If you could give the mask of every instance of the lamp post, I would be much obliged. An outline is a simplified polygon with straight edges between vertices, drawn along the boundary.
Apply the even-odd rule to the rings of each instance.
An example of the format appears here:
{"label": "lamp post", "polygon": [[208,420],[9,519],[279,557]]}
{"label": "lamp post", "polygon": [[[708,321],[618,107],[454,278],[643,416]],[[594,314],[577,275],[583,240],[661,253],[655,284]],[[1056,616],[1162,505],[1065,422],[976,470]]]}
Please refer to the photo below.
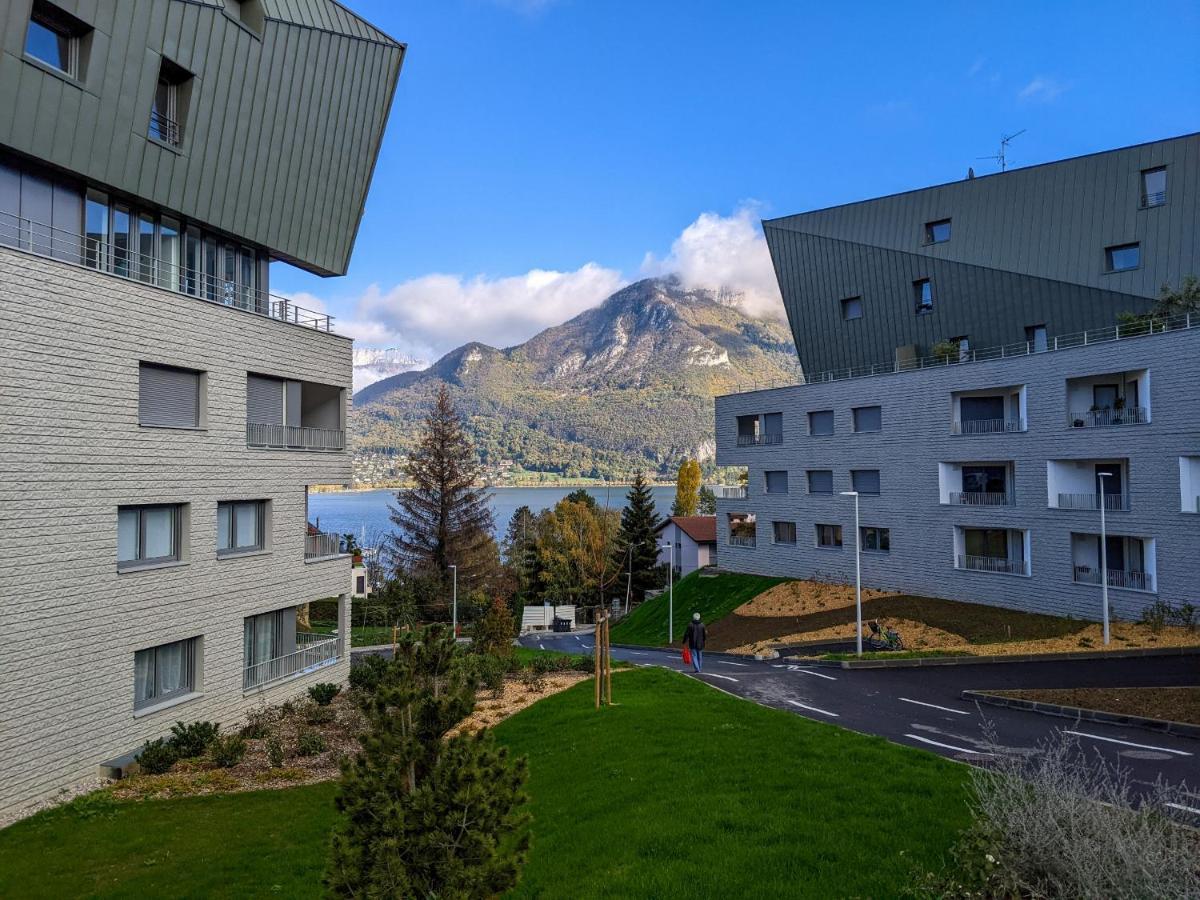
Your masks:
{"label": "lamp post", "polygon": [[1107,557],[1105,493],[1106,478],[1111,477],[1112,472],[1097,472],[1099,494],[1098,503],[1100,514],[1100,563],[1102,578],[1103,636],[1103,642],[1106,647],[1110,641],[1110,628]]}
{"label": "lamp post", "polygon": [[842,491],[841,496],[853,497],[855,513],[855,556],[856,572],[855,595],[856,617],[856,654],[861,657],[862,653],[862,621],[861,598],[861,531],[859,523],[859,493],[855,491]]}
{"label": "lamp post", "polygon": [[674,543],[670,541],[665,541],[659,546],[668,548],[670,552],[669,559],[669,570],[668,574],[669,582],[669,602],[668,625],[668,645],[673,639],[673,569]]}
{"label": "lamp post", "polygon": [[456,641],[458,636],[457,617],[457,565],[448,565],[449,569],[453,570],[452,617],[452,631]]}

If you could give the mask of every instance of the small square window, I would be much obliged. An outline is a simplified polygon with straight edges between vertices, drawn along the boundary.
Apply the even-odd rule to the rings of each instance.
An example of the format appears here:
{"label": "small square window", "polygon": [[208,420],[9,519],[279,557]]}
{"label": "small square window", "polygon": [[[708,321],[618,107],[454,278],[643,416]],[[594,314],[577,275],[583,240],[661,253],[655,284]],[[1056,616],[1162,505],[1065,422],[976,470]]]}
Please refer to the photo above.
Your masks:
{"label": "small square window", "polygon": [[949,241],[951,234],[951,219],[944,219],[926,223],[925,228],[925,237],[926,243],[939,243]]}
{"label": "small square window", "polygon": [[821,524],[815,525],[817,546],[827,548],[842,548],[842,529],[841,525]]}
{"label": "small square window", "polygon": [[134,680],[134,708],[137,710],[193,693],[197,689],[196,679],[197,659],[199,652],[199,642],[197,638],[192,638],[138,651],[134,654],[135,671]]}
{"label": "small square window", "polygon": [[843,320],[850,320],[861,319],[863,316],[862,297],[852,297],[841,300]]}
{"label": "small square window", "polygon": [[777,544],[795,544],[796,540],[796,531],[794,522],[786,521],[776,521],[772,523],[773,525],[773,542]]}
{"label": "small square window", "polygon": [[932,313],[934,306],[934,301],[932,289],[932,284],[930,279],[921,279],[913,282],[915,309],[917,315]]}
{"label": "small square window", "polygon": [[265,547],[266,501],[240,501],[218,503],[218,527],[217,548],[218,556],[222,556],[259,551]]}
{"label": "small square window", "polygon": [[882,430],[881,406],[866,406],[852,409],[854,428],[855,433],[870,432],[878,432]]}
{"label": "small square window", "polygon": [[834,419],[834,414],[832,410],[824,410],[820,411],[814,411],[809,413],[809,434],[814,436],[833,435],[835,430]]}
{"label": "small square window", "polygon": [[788,473],[785,469],[784,471],[767,471],[764,473],[765,481],[765,492],[768,494],[787,494],[789,489],[788,478]]}
{"label": "small square window", "polygon": [[833,494],[833,475],[832,470],[807,470],[808,489],[810,494]]}
{"label": "small square window", "polygon": [[117,563],[118,571],[180,560],[180,550],[183,506],[175,504],[120,507],[118,511],[118,552]]}
{"label": "small square window", "polygon": [[27,56],[47,65],[77,80],[81,78],[81,36],[89,30],[86,25],[53,5],[42,0],[34,0],[25,39],[24,51]]}
{"label": "small square window", "polygon": [[878,495],[880,491],[880,470],[851,470],[852,489],[860,494],[867,495]]}
{"label": "small square window", "polygon": [[1108,272],[1116,272],[1133,270],[1140,267],[1140,243],[1130,243],[1108,247],[1105,251],[1106,259],[1106,267]]}
{"label": "small square window", "polygon": [[1166,167],[1158,167],[1141,171],[1142,188],[1141,193],[1141,207],[1148,208],[1165,204],[1167,197],[1167,174]]}
{"label": "small square window", "polygon": [[861,548],[866,551],[881,552],[890,552],[890,528],[862,527],[860,530]]}

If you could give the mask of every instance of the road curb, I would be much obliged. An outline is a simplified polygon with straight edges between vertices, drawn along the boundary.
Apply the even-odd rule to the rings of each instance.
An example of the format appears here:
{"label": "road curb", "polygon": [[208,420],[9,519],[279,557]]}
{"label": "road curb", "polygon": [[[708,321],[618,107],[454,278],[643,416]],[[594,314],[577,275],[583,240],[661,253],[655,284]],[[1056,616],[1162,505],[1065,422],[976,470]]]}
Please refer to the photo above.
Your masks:
{"label": "road curb", "polygon": [[980,690],[963,690],[960,696],[965,700],[1000,707],[1019,709],[1036,713],[1119,726],[1135,727],[1176,736],[1200,739],[1200,725],[1121,714],[996,695]]}
{"label": "road curb", "polygon": [[926,657],[897,659],[843,660],[804,661],[803,665],[814,665],[818,662],[847,669],[886,668],[902,668],[936,666],[971,665],[1022,662],[1053,662],[1087,660],[1200,655],[1200,646],[1190,647],[1156,648],[1104,651],[1073,652],[1038,654],[1019,654],[984,656]]}

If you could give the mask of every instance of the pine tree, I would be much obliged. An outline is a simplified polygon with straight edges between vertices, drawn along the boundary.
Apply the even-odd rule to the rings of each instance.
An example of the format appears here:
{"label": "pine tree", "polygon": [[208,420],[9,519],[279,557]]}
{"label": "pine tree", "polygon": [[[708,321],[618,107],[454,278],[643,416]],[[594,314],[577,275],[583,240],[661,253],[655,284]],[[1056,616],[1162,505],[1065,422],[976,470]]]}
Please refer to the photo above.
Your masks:
{"label": "pine tree", "polygon": [[625,507],[622,512],[617,539],[616,561],[619,572],[630,572],[629,585],[633,599],[638,602],[644,599],[645,591],[657,585],[658,536],[657,530],[661,522],[655,507],[652,492],[639,469],[627,495]]}
{"label": "pine tree", "polygon": [[716,496],[713,490],[707,486],[701,486],[698,497],[698,515],[716,515]]}
{"label": "pine tree", "polygon": [[393,562],[398,572],[431,571],[445,578],[450,565],[457,565],[459,589],[481,586],[477,582],[494,573],[496,567],[492,517],[485,490],[478,486],[479,464],[445,385],[441,385],[419,441],[406,462],[405,471],[414,486],[399,492],[391,517],[396,528],[391,545]]}
{"label": "pine tree", "polygon": [[599,507],[595,498],[584,488],[580,487],[575,489],[566,495],[563,499],[570,502],[581,503],[593,511],[597,511]]}
{"label": "pine tree", "polygon": [[493,599],[487,611],[475,626],[471,648],[477,652],[507,658],[513,655],[513,641],[516,636],[516,624],[512,613],[502,599],[498,597]]}
{"label": "pine tree", "polygon": [[513,514],[508,524],[502,547],[502,555],[503,561],[509,572],[515,588],[515,598],[522,602],[529,600],[532,595],[536,593],[538,522],[527,505],[522,505]]}
{"label": "pine tree", "polygon": [[360,754],[344,762],[336,805],[340,818],[334,829],[325,882],[332,894],[345,897],[493,897],[515,886],[528,848],[524,759],[510,760],[507,749],[497,746],[488,731],[446,738],[447,732],[473,710],[475,683],[448,628],[434,625],[420,635],[404,635],[377,688],[360,702],[368,723]]}
{"label": "pine tree", "polygon": [[696,515],[699,498],[699,489],[701,485],[702,475],[698,460],[685,459],[681,464],[678,471],[676,490],[676,496],[672,509],[672,515],[679,516],[691,516]]}

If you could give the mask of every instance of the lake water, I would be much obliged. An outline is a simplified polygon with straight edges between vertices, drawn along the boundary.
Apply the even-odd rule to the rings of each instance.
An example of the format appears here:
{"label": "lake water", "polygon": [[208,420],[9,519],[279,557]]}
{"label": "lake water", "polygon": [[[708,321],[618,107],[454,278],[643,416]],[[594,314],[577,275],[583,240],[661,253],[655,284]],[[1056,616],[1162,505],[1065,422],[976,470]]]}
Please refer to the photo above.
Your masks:
{"label": "lake water", "polygon": [[[395,501],[395,490],[370,490],[321,493],[312,493],[309,497],[309,518],[322,531],[343,534],[353,532],[369,544],[375,536],[393,531],[389,508]],[[540,487],[489,488],[489,498],[498,538],[502,537],[510,519],[519,506],[526,505],[535,513],[554,505],[576,488]],[[619,510],[624,507],[628,486],[586,487],[600,506]],[[651,487],[657,512],[662,516],[668,515],[674,498],[675,489],[671,486]]]}

